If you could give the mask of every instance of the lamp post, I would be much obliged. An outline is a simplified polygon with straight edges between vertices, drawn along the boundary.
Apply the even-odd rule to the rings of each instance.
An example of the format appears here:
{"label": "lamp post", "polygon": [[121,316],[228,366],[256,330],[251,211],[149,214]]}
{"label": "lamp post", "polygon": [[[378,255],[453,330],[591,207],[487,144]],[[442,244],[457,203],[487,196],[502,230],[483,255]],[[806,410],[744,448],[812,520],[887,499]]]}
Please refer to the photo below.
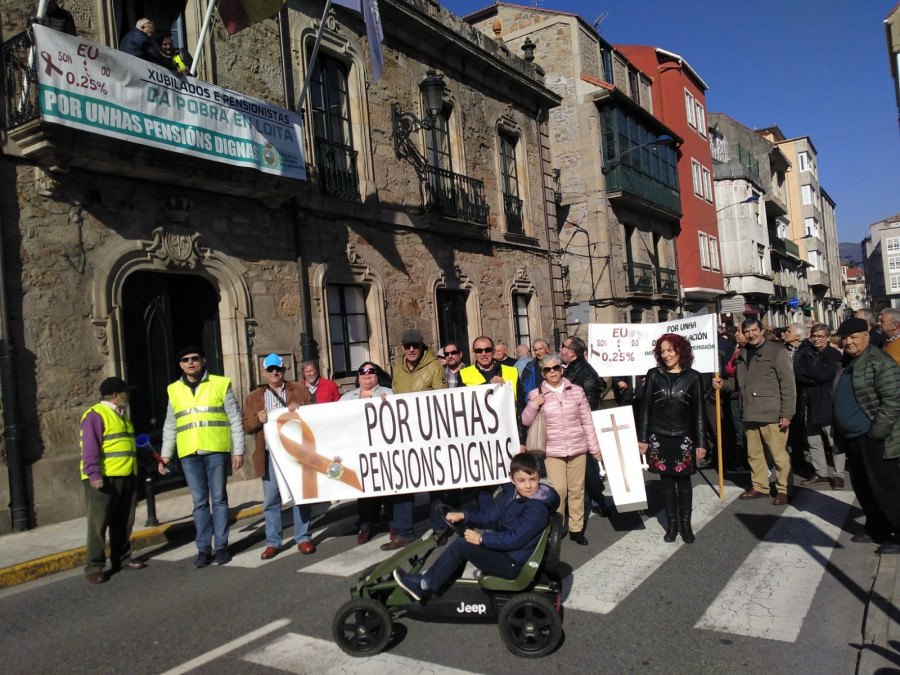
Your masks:
{"label": "lamp post", "polygon": [[722,211],[737,205],[746,204],[756,202],[760,199],[761,195],[753,195],[739,202],[733,203],[717,209],[716,214]]}
{"label": "lamp post", "polygon": [[619,165],[624,157],[636,150],[651,146],[668,145],[673,145],[676,143],[675,139],[668,135],[664,134],[652,141],[631,147],[619,153],[614,157],[609,159],[602,165],[601,169],[602,175],[607,175]]}
{"label": "lamp post", "polygon": [[442,76],[438,75],[434,69],[427,70],[426,77],[419,85],[425,102],[424,119],[419,119],[414,113],[402,111],[399,103],[392,104],[391,115],[396,156],[401,156],[400,145],[408,140],[411,134],[422,129],[430,131],[436,127],[438,118],[443,108],[443,95],[446,87]]}

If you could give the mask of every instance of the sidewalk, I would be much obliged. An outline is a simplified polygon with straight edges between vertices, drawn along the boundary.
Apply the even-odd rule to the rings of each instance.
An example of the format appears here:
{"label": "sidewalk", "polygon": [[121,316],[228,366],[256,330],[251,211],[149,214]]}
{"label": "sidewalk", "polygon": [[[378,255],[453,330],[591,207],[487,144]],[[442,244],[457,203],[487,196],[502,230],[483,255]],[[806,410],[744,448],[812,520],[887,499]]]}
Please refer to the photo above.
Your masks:
{"label": "sidewalk", "polygon": [[[0,589],[7,588],[58,572],[84,566],[86,522],[85,516],[71,520],[38,527],[32,530],[0,536]],[[193,539],[192,500],[187,487],[163,493],[156,497],[156,514],[159,525],[146,527],[147,512],[145,500],[138,503],[131,541],[136,553],[147,547],[173,541],[189,541]],[[231,509],[231,517],[238,520],[262,514],[262,489],[258,479],[228,482],[228,498]]]}

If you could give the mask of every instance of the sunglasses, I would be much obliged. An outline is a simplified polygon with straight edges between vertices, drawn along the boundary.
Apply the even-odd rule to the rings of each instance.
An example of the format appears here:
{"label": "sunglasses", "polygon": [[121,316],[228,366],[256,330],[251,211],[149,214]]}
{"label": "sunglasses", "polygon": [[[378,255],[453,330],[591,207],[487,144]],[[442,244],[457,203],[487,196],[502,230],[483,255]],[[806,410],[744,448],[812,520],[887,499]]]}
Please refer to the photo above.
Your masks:
{"label": "sunglasses", "polygon": [[489,353],[493,353],[494,349],[493,347],[489,347],[485,348],[473,348],[473,352],[476,354]]}
{"label": "sunglasses", "polygon": [[412,342],[414,343],[403,343],[403,346],[404,350],[408,350],[413,349],[419,350],[422,348],[422,344],[417,342]]}
{"label": "sunglasses", "polygon": [[195,355],[193,356],[186,356],[181,358],[180,361],[182,363],[201,362],[202,358],[203,357]]}
{"label": "sunglasses", "polygon": [[459,355],[461,352],[458,350],[445,350],[445,356]]}
{"label": "sunglasses", "polygon": [[556,365],[547,367],[543,367],[542,370],[543,373],[548,373],[552,371],[554,371],[558,372],[562,370],[562,366],[558,364]]}
{"label": "sunglasses", "polygon": [[284,369],[277,366],[271,366],[267,368],[266,367],[266,371],[270,373],[279,372],[283,372]]}
{"label": "sunglasses", "polygon": [[358,374],[361,375],[372,375],[376,374],[376,373],[375,369],[371,368],[362,368],[358,370]]}

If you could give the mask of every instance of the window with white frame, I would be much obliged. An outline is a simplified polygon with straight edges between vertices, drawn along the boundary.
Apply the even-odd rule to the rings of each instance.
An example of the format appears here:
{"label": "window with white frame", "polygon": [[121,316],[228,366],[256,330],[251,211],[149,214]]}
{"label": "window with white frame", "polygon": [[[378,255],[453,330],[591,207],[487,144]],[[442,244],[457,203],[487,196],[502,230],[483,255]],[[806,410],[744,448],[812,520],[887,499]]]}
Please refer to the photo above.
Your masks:
{"label": "window with white frame", "polygon": [[894,237],[885,239],[885,249],[887,253],[896,253],[900,252],[900,237]]}
{"label": "window with white frame", "polygon": [[765,246],[757,243],[757,256],[758,272],[761,276],[766,274],[765,256]]}
{"label": "window with white frame", "polygon": [[702,175],[704,195],[706,201],[712,203],[713,199],[712,187],[711,174],[710,170],[705,167],[702,167]]}
{"label": "window with white frame", "polygon": [[691,159],[692,169],[692,174],[694,194],[700,198],[704,197],[701,166],[698,161]]}
{"label": "window with white frame", "polygon": [[806,151],[798,153],[798,163],[800,171],[806,171],[810,170],[810,160],[809,155]]}
{"label": "window with white frame", "polygon": [[709,236],[709,250],[710,266],[712,270],[718,271],[720,270],[719,255],[717,241],[715,237]]}
{"label": "window with white frame", "polygon": [[900,276],[890,276],[890,286],[892,292],[900,291]]}
{"label": "window with white frame", "polygon": [[900,273],[900,257],[891,257],[888,259],[889,269],[890,272],[895,272]]}
{"label": "window with white frame", "polygon": [[813,185],[807,184],[801,186],[802,204],[807,205],[813,204],[815,197]]}
{"label": "window with white frame", "polygon": [[818,238],[819,232],[817,219],[813,217],[809,217],[804,219],[805,232],[809,237],[813,237]]}
{"label": "window with white frame", "polygon": [[512,293],[514,327],[515,335],[515,345],[523,344],[530,345],[531,339],[529,323],[528,308],[531,296],[523,293]]}
{"label": "window with white frame", "polygon": [[369,330],[365,298],[366,291],[364,286],[357,285],[329,284],[326,289],[332,362],[333,377],[345,377],[351,375],[359,365],[370,358],[369,347]]}
{"label": "window with white frame", "polygon": [[695,129],[697,128],[696,113],[696,104],[694,96],[689,91],[685,90],[685,104],[688,124]]}
{"label": "window with white frame", "polygon": [[820,270],[820,253],[817,251],[808,251],[807,256],[809,262],[812,270]]}
{"label": "window with white frame", "polygon": [[703,106],[698,101],[696,104],[696,117],[697,129],[699,134],[704,137],[707,135],[706,126],[705,110]]}
{"label": "window with white frame", "polygon": [[710,269],[710,262],[709,239],[707,234],[703,232],[698,232],[699,240],[700,262],[702,269]]}

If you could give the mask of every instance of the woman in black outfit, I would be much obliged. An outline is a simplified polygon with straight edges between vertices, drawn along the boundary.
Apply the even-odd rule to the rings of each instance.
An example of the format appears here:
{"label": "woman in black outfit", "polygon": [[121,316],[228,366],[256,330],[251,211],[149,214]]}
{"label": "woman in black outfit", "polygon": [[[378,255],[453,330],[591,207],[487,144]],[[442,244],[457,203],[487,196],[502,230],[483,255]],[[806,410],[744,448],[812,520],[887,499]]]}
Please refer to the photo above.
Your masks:
{"label": "woman in black outfit", "polygon": [[696,473],[697,461],[706,455],[707,438],[704,415],[704,401],[700,374],[691,368],[693,357],[690,343],[679,335],[665,334],[655,342],[654,353],[658,366],[647,372],[639,416],[638,435],[640,453],[647,455],[650,472],[660,474],[667,521],[665,542],[674,542],[679,530],[678,515],[679,509],[682,540],[686,543],[693,543],[695,538],[691,528],[692,494],[691,475]]}

